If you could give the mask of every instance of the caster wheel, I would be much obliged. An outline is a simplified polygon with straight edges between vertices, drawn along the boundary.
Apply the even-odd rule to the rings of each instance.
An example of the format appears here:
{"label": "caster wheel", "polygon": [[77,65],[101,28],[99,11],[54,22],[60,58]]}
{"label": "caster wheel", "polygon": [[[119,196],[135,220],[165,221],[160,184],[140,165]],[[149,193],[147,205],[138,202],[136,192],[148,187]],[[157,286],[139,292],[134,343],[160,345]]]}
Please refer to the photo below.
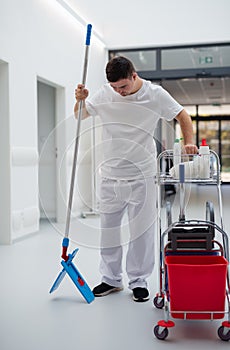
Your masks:
{"label": "caster wheel", "polygon": [[161,309],[164,307],[164,299],[161,297],[157,296],[153,299],[153,303],[156,308]]}
{"label": "caster wheel", "polygon": [[84,218],[85,220],[86,216],[84,213],[83,213],[81,213],[81,218]]}
{"label": "caster wheel", "polygon": [[155,335],[157,339],[161,340],[165,340],[167,338],[168,334],[168,328],[164,328],[161,332],[160,330],[160,326],[158,325],[156,326],[155,326],[153,330],[154,334]]}
{"label": "caster wheel", "polygon": [[222,326],[220,327],[219,327],[218,331],[218,335],[221,340],[225,341],[229,341],[230,339],[230,330],[229,328],[227,332],[225,331],[226,329],[226,327]]}

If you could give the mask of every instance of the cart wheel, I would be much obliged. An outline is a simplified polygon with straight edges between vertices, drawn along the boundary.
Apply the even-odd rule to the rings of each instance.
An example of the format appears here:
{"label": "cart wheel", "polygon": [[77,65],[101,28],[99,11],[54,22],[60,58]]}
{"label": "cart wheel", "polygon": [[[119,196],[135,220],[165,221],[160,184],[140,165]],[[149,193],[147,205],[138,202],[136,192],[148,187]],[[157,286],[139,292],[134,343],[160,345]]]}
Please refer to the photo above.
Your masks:
{"label": "cart wheel", "polygon": [[165,340],[167,338],[168,334],[168,328],[164,328],[160,333],[160,326],[158,325],[156,326],[155,326],[153,330],[154,334],[155,335],[157,339],[161,340]]}
{"label": "cart wheel", "polygon": [[168,227],[172,224],[172,217],[171,208],[171,204],[168,200],[166,203],[166,220]]}
{"label": "cart wheel", "polygon": [[[214,207],[212,202],[208,201],[206,203],[206,220],[211,222],[214,223],[215,223]],[[213,227],[210,228],[210,229],[214,237],[215,232],[215,228]]]}
{"label": "cart wheel", "polygon": [[227,332],[225,331],[226,329],[226,327],[222,326],[218,328],[218,335],[221,340],[225,341],[229,341],[230,339],[230,330],[229,327]]}
{"label": "cart wheel", "polygon": [[164,306],[164,298],[162,297],[156,296],[155,298],[154,296],[153,302],[154,306],[159,309],[162,309]]}

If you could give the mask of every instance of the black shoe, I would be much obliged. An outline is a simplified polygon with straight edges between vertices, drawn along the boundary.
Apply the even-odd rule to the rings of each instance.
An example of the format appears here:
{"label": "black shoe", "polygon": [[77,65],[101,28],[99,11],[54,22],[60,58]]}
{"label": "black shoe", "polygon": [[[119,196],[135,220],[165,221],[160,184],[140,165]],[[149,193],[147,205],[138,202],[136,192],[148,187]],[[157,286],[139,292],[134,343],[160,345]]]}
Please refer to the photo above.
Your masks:
{"label": "black shoe", "polygon": [[123,288],[121,287],[117,287],[111,286],[103,282],[101,284],[97,286],[93,289],[93,293],[95,297],[105,296],[113,292],[117,292],[123,290]]}
{"label": "black shoe", "polygon": [[133,300],[137,302],[144,302],[148,300],[149,300],[149,293],[147,289],[145,288],[137,287],[133,289]]}

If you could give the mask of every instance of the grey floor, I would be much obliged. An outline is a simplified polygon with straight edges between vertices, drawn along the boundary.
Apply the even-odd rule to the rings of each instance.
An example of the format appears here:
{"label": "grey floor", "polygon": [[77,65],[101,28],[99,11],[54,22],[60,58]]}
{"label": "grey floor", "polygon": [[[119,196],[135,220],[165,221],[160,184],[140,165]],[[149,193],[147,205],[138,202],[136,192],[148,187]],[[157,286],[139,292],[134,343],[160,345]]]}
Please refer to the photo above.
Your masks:
{"label": "grey floor", "polygon": [[[131,293],[127,288],[127,278],[124,272],[124,291],[102,298],[97,298],[92,304],[87,304],[68,277],[65,278],[59,288],[53,294],[49,294],[49,290],[61,268],[60,257],[63,227],[43,221],[39,232],[10,246],[0,246],[1,285],[0,290],[0,350],[58,350],[65,348],[85,350],[90,349],[110,350],[125,349],[138,350],[142,348],[146,350],[159,349],[214,349],[218,348],[229,349],[230,343],[219,340],[217,330],[222,321],[176,321],[176,326],[170,330],[169,337],[164,341],[159,341],[153,336],[152,331],[158,320],[163,318],[162,310],[158,310],[153,307],[152,300],[157,290],[156,267],[149,281],[151,300],[145,303],[136,303],[132,300]],[[99,217],[88,217],[84,219],[76,219],[71,226],[71,240],[70,251],[79,246],[79,251],[74,262],[91,287],[99,282],[100,276],[98,271],[99,259]],[[215,188],[198,186],[191,189],[187,210],[190,218],[204,218],[204,198],[217,203]],[[225,230],[230,232],[229,203],[229,186],[222,188]],[[124,253],[127,248],[124,241]],[[175,199],[174,207],[178,206]]]}

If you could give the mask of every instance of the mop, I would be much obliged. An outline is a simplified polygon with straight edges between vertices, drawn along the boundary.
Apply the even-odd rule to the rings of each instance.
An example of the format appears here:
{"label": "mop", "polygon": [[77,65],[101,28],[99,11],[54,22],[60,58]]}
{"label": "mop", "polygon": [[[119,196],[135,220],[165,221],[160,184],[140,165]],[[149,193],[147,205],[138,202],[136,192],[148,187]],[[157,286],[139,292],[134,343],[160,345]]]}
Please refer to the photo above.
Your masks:
{"label": "mop", "polygon": [[[65,233],[62,244],[62,259],[61,264],[63,267],[62,271],[59,274],[50,290],[50,293],[54,292],[59,286],[67,273],[71,279],[82,295],[89,304],[94,300],[94,295],[85,280],[72,262],[75,256],[79,249],[77,248],[70,254],[67,255],[67,252],[69,244],[69,234],[71,214],[75,178],[77,159],[79,145],[80,131],[80,126],[82,115],[82,106],[83,102],[81,100],[79,104],[77,129],[76,136],[72,170],[71,179],[69,197],[66,222]],[[88,24],[87,29],[86,41],[85,46],[85,53],[82,84],[85,86],[88,61],[88,53],[90,44],[90,40],[92,28],[92,24]]]}

